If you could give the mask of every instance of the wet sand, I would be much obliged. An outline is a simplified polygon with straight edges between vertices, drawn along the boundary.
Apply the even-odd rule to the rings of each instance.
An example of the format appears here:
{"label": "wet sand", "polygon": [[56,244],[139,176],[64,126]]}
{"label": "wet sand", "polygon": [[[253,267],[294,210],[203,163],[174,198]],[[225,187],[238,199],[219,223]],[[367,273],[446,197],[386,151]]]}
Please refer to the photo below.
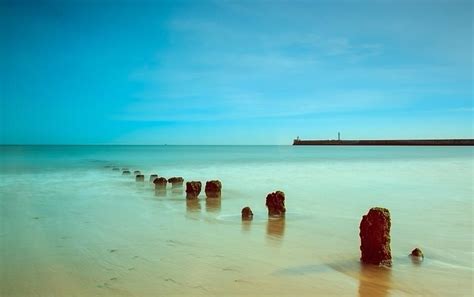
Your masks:
{"label": "wet sand", "polygon": [[[204,181],[218,177],[223,181],[224,188],[221,201],[206,199],[202,193],[198,201],[186,201],[184,192],[168,189],[165,194],[157,195],[149,182],[137,184],[132,176],[125,177],[100,163],[78,168],[47,170],[43,172],[3,172],[0,185],[2,222],[0,234],[1,278],[0,296],[316,296],[470,296],[472,292],[473,262],[472,257],[472,200],[472,186],[468,181],[472,176],[472,162],[437,159],[417,163],[400,161],[391,164],[399,176],[382,170],[388,164],[377,162],[326,165],[319,163],[291,165],[272,162],[248,165],[203,166],[178,170],[164,166],[160,169],[137,166],[146,174],[157,171],[164,175],[182,175],[186,178]],[[393,267],[389,269],[360,265],[358,226],[361,216],[373,205],[383,205],[392,211],[392,241]],[[266,193],[281,188],[287,195],[287,213],[285,219],[268,219],[264,203]],[[415,245],[424,249],[426,257],[422,263],[413,263],[407,255]],[[240,209],[248,204],[254,212],[254,221],[241,222]],[[254,171],[252,177],[242,173]]]}

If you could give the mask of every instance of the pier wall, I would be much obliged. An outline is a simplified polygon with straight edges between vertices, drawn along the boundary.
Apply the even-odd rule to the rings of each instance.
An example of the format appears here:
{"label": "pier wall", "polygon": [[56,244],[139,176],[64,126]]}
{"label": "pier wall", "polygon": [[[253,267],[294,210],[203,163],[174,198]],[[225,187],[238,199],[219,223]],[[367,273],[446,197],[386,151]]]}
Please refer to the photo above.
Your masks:
{"label": "pier wall", "polygon": [[295,139],[292,145],[337,145],[360,146],[474,146],[474,139],[429,139],[407,140],[305,140]]}

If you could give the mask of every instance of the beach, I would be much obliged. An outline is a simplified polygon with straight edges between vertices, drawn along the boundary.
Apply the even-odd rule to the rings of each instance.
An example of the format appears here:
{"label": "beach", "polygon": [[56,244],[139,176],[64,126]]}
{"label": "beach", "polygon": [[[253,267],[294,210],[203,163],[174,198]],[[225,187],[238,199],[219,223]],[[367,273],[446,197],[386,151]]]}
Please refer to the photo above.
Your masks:
{"label": "beach", "polygon": [[[473,291],[473,205],[474,151],[472,147],[362,147],[224,146],[170,146],[0,146],[0,296],[7,296],[348,296],[471,296]],[[393,266],[389,268],[360,265],[359,224],[362,216],[374,205],[390,209],[392,221],[391,242]],[[223,186],[221,199],[207,199],[202,191],[198,200],[186,200],[184,191],[172,190],[169,185],[165,195],[156,195],[149,174],[167,177],[181,176],[187,181],[221,180]],[[266,194],[278,190],[285,192],[287,213],[284,219],[269,219],[265,205]],[[109,166],[139,170],[145,175],[145,183],[136,183],[134,176],[122,176],[121,171],[113,171]],[[415,246],[421,248],[426,256],[422,262],[414,263],[408,255]],[[252,221],[241,221],[240,210],[249,205],[255,214]]]}

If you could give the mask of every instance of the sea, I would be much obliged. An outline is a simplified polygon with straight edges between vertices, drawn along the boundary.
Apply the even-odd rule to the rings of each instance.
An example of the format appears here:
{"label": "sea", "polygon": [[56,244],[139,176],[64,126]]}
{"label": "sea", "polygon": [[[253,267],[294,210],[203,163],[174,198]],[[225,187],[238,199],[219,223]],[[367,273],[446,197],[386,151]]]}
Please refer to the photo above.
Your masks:
{"label": "sea", "polygon": [[[62,146],[0,146],[0,297],[57,296],[360,296],[473,296],[474,251],[473,247],[474,147],[451,147],[275,146],[122,146],[118,145]],[[393,263],[391,268],[360,264],[360,219],[373,207],[386,207],[391,213],[391,247]],[[165,177],[182,176],[185,181],[198,181],[221,180],[223,196],[219,199],[207,199],[203,190],[197,200],[186,200],[184,189],[168,187],[166,192],[156,192],[149,179],[150,173]],[[266,195],[277,190],[285,192],[285,218],[269,218],[265,204]],[[241,208],[250,206],[254,214],[253,221],[241,221]],[[413,259],[409,255],[414,248],[421,248],[424,259]],[[136,182],[133,173],[136,169],[145,175],[145,182]],[[131,169],[132,175],[123,176],[121,168]]]}

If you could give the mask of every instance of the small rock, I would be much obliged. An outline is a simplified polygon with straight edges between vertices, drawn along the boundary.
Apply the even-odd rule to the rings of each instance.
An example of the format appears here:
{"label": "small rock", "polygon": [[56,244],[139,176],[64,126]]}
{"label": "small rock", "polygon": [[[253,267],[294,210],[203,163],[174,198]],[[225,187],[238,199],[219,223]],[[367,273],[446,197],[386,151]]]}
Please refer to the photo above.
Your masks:
{"label": "small rock", "polygon": [[137,175],[136,176],[136,181],[139,182],[144,182],[144,175],[140,174],[139,174]]}
{"label": "small rock", "polygon": [[275,191],[277,192],[270,193],[267,195],[266,200],[266,205],[268,209],[268,215],[271,216],[284,216],[286,211],[285,205],[284,203],[285,199],[285,195],[284,192],[280,191]]}
{"label": "small rock", "polygon": [[422,251],[420,250],[422,249],[416,248],[411,252],[411,256],[413,257],[424,258],[424,255]]}
{"label": "small rock", "polygon": [[186,195],[188,199],[193,199],[197,198],[201,191],[201,189],[202,185],[200,181],[192,181],[186,183],[186,191],[187,195]]}
{"label": "small rock", "polygon": [[205,191],[207,197],[210,198],[220,198],[221,196],[222,183],[218,180],[212,180],[206,182]]}
{"label": "small rock", "polygon": [[253,218],[253,213],[250,207],[246,206],[248,207],[244,207],[241,212],[242,218],[242,220],[252,220]]}

